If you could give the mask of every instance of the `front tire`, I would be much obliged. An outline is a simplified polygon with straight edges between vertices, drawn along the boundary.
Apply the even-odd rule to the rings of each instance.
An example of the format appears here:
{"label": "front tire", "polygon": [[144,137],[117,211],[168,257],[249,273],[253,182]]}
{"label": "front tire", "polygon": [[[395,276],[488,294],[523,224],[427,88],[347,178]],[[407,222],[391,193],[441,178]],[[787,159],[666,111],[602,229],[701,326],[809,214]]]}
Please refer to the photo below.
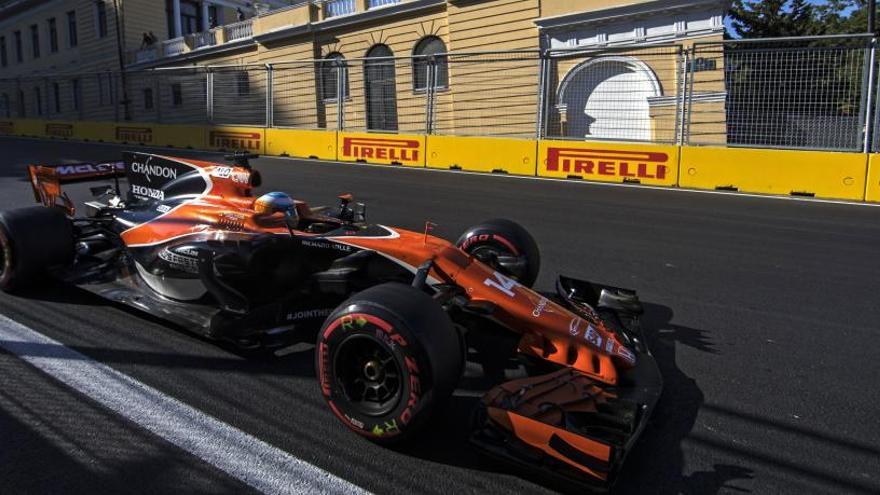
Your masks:
{"label": "front tire", "polygon": [[493,219],[481,223],[466,230],[457,241],[456,245],[465,252],[502,273],[516,280],[527,287],[531,287],[537,279],[540,269],[540,253],[537,243],[528,231],[520,225],[510,220],[504,219]]}
{"label": "front tire", "polygon": [[463,358],[456,329],[440,305],[423,292],[400,283],[387,283],[360,292],[342,304],[326,321],[318,336],[316,355],[316,369],[322,393],[332,411],[346,426],[375,442],[390,443],[404,440],[418,431],[438,406],[450,396],[460,375]]}
{"label": "front tire", "polygon": [[46,275],[47,268],[71,262],[74,255],[73,224],[61,209],[38,206],[32,207],[0,212],[0,290],[9,292],[36,283]]}

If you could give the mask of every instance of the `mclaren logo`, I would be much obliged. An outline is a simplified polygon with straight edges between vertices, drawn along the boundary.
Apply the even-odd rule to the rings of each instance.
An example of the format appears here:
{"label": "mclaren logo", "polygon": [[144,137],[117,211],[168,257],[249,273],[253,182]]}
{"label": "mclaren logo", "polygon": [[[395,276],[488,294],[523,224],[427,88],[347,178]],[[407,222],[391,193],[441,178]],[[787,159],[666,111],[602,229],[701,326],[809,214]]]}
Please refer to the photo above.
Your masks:
{"label": "mclaren logo", "polygon": [[387,138],[369,138],[345,137],[343,141],[342,154],[346,157],[356,159],[376,159],[404,163],[418,163],[420,155],[420,144],[419,140]]}
{"label": "mclaren logo", "polygon": [[660,152],[640,151],[626,151],[580,148],[561,148],[549,147],[547,153],[546,170],[550,172],[559,172],[571,174],[586,175],[613,176],[625,178],[652,179],[666,179],[668,172],[668,154]]}
{"label": "mclaren logo", "polygon": [[45,132],[46,136],[64,138],[68,138],[73,136],[73,126],[70,124],[54,124],[50,123],[45,125]]}
{"label": "mclaren logo", "polygon": [[14,134],[14,122],[8,121],[0,121],[0,135],[7,135]]}
{"label": "mclaren logo", "polygon": [[142,143],[153,143],[153,135],[152,128],[144,127],[118,126],[116,129],[116,140],[120,141]]}
{"label": "mclaren logo", "polygon": [[216,148],[231,149],[258,150],[261,148],[261,134],[257,132],[244,132],[222,131],[211,131],[209,135],[209,145]]}
{"label": "mclaren logo", "polygon": [[67,165],[62,165],[55,168],[57,174],[61,176],[77,176],[81,175],[86,176],[91,175],[110,174],[114,172],[124,172],[124,162],[113,162],[111,163],[101,163],[93,164],[87,163]]}

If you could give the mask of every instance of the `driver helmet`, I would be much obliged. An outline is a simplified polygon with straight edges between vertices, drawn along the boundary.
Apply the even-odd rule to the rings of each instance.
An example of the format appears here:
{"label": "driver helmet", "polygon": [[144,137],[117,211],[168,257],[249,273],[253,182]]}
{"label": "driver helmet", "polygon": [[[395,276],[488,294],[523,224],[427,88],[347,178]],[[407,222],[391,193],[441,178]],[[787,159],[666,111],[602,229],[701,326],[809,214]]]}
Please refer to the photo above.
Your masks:
{"label": "driver helmet", "polygon": [[295,212],[295,202],[288,194],[281,192],[269,192],[259,197],[254,203],[255,212],[259,214],[271,214],[277,212],[286,212],[288,211]]}

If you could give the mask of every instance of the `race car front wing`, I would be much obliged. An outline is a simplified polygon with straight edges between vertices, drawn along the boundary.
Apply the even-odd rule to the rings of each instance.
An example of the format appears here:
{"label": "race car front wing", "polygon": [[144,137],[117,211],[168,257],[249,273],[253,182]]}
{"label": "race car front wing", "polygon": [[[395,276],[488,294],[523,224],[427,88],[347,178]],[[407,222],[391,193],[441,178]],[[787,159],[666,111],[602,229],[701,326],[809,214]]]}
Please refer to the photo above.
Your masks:
{"label": "race car front wing", "polygon": [[[471,437],[471,442],[486,453],[513,463],[540,476],[555,478],[568,485],[575,483],[586,488],[604,490],[612,485],[624,460],[646,425],[662,391],[662,379],[655,360],[648,350],[638,319],[641,309],[634,292],[608,288],[599,296],[586,298],[603,308],[598,299],[616,295],[624,297],[623,304],[615,304],[613,323],[632,344],[637,356],[636,366],[623,372],[619,383],[613,386],[599,382],[572,368],[565,368],[546,374],[506,382],[490,390],[482,399],[476,418],[475,430]],[[593,287],[586,282],[562,278],[558,287],[561,297],[572,305],[584,302],[577,293]]]}

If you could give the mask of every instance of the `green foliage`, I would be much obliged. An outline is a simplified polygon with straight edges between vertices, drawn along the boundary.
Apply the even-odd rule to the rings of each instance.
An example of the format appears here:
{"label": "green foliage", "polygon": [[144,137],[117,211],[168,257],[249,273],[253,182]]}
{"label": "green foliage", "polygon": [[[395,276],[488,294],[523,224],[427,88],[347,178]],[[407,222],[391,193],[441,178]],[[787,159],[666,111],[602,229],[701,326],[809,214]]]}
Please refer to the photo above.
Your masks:
{"label": "green foliage", "polygon": [[[767,1],[749,0],[734,0],[730,13],[732,32],[726,34],[731,38],[756,38],[865,33],[867,29],[868,2],[864,0],[827,0],[820,2],[809,2],[805,0],[771,0]],[[880,25],[880,8],[876,19]]]}

